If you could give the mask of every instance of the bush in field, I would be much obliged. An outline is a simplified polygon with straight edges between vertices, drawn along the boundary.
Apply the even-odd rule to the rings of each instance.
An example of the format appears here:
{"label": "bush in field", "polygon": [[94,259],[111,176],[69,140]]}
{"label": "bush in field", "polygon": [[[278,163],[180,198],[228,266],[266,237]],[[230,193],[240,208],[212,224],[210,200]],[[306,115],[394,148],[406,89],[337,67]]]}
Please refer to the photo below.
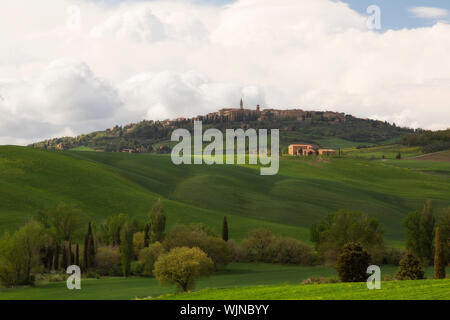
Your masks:
{"label": "bush in field", "polygon": [[404,254],[404,252],[394,248],[389,248],[384,251],[382,263],[385,264],[393,265],[397,265],[398,266],[401,259]]}
{"label": "bush in field", "polygon": [[249,237],[243,240],[241,246],[244,251],[246,255],[248,260],[252,262],[272,262],[273,257],[269,251],[270,246],[272,245],[275,240],[275,235],[270,231],[262,228],[251,231]]}
{"label": "bush in field", "polygon": [[412,253],[406,253],[400,261],[400,265],[398,270],[396,274],[396,279],[403,280],[418,280],[424,278],[424,272],[422,269],[420,260]]}
{"label": "bush in field", "polygon": [[370,218],[367,214],[346,210],[341,210],[327,216],[318,223],[312,225],[310,229],[311,241],[315,244],[318,251],[329,263],[333,264],[341,252],[344,245],[349,242],[359,242],[365,250],[370,253],[373,263],[381,263],[384,249],[383,234],[379,223],[376,219]]}
{"label": "bush in field", "polygon": [[102,276],[119,276],[122,274],[121,265],[121,256],[120,251],[118,247],[108,246],[104,246],[97,249],[95,269],[98,274]]}
{"label": "bush in field", "polygon": [[211,236],[202,231],[195,231],[185,226],[175,226],[166,237],[165,241],[163,243],[165,250],[169,251],[174,248],[179,247],[190,247],[188,248],[198,247],[208,255],[212,260],[216,271],[222,269],[229,263],[229,250],[227,242],[218,237]]}
{"label": "bush in field", "polygon": [[228,240],[227,242],[229,250],[229,255],[230,261],[237,262],[247,262],[247,258],[245,253],[241,246],[237,245],[235,241],[233,240]]}
{"label": "bush in field", "polygon": [[303,243],[298,240],[292,238],[288,238],[278,237],[269,245],[268,250],[270,252],[271,260],[272,263],[290,264],[307,265],[314,265],[317,261],[317,257],[313,249],[309,246]]}
{"label": "bush in field", "polygon": [[139,264],[138,270],[142,276],[153,276],[154,266],[159,256],[165,252],[163,247],[160,242],[155,242],[148,247],[141,249],[139,252],[138,264]]}
{"label": "bush in field", "polygon": [[0,283],[5,286],[25,285],[34,284],[34,279],[33,272],[41,271],[42,267],[40,253],[41,248],[47,244],[49,237],[45,229],[42,224],[36,221],[32,221],[15,232],[12,236],[7,233],[0,240]]}
{"label": "bush in field", "polygon": [[344,245],[342,252],[338,258],[336,266],[336,269],[340,278],[342,282],[361,282],[366,281],[368,276],[366,272],[368,267],[370,264],[370,256],[362,247],[359,243],[351,242]]}
{"label": "bush in field", "polygon": [[172,249],[169,253],[161,255],[155,263],[154,273],[156,278],[160,284],[167,285],[175,284],[179,289],[186,292],[187,291],[194,288],[196,278],[208,276],[214,271],[214,265],[211,259],[200,248],[194,248],[180,247]]}

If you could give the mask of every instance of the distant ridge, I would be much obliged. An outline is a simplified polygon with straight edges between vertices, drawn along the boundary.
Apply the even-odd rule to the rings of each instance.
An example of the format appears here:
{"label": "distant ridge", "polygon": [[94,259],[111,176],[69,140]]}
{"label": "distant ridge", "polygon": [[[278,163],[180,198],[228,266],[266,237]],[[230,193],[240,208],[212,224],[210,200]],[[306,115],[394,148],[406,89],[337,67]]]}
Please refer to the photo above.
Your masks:
{"label": "distant ridge", "polygon": [[226,108],[204,115],[188,118],[181,117],[176,119],[159,121],[147,120],[122,126],[115,126],[108,129],[74,137],[64,137],[51,139],[31,144],[30,147],[54,150],[65,150],[77,148],[87,148],[98,151],[113,152],[150,152],[169,153],[171,146],[170,137],[173,130],[180,128],[192,130],[194,121],[202,121],[205,130],[212,127],[222,130],[230,128],[280,129],[281,146],[285,147],[291,143],[305,142],[317,144],[322,147],[341,147],[378,144],[401,137],[406,134],[414,131],[411,129],[398,127],[394,124],[376,120],[358,118],[344,113],[329,111],[307,111],[300,109],[267,109],[261,110],[259,105],[254,109],[245,109],[242,104],[240,108]]}

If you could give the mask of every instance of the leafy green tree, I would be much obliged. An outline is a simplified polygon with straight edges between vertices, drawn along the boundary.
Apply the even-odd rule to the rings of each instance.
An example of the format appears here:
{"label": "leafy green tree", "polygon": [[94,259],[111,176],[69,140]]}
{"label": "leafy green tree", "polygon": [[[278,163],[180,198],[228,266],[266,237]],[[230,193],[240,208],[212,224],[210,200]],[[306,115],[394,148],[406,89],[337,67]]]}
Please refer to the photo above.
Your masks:
{"label": "leafy green tree", "polygon": [[55,237],[57,242],[60,243],[63,241],[73,241],[79,239],[81,236],[80,232],[82,227],[86,221],[86,216],[83,211],[80,210],[73,205],[68,205],[61,202],[54,210],[50,210],[49,215],[49,222],[51,226],[54,230]]}
{"label": "leafy green tree", "polygon": [[228,228],[227,217],[225,216],[223,220],[222,229],[222,238],[224,241],[228,241],[229,238],[228,233]]}
{"label": "leafy green tree", "polygon": [[16,231],[11,237],[7,232],[0,241],[0,283],[6,286],[33,284],[35,279],[31,276],[33,272],[42,269],[40,250],[44,244],[48,241],[48,235],[42,224],[36,221],[32,221]]}
{"label": "leafy green tree", "polygon": [[160,284],[165,285],[175,284],[179,289],[185,292],[195,287],[195,280],[201,277],[209,276],[214,271],[214,266],[212,261],[201,249],[197,248],[178,247],[171,250],[169,253],[161,255],[155,263],[154,272],[156,278]]}
{"label": "leafy green tree", "polygon": [[433,260],[433,243],[434,237],[435,219],[433,215],[433,211],[430,200],[425,205],[421,213],[415,212],[410,213],[404,220],[404,224],[406,231],[407,248],[414,254],[421,259],[423,264],[430,264]]}
{"label": "leafy green tree", "polygon": [[446,263],[444,248],[444,244],[440,236],[439,226],[438,228],[437,226],[435,233],[435,245],[434,266],[434,278],[437,279],[444,279],[446,275],[446,269],[445,271]]}
{"label": "leafy green tree", "polygon": [[171,230],[166,237],[163,243],[165,250],[169,251],[174,248],[179,247],[190,247],[188,248],[198,247],[208,255],[213,261],[215,269],[218,270],[223,269],[229,262],[229,249],[227,243],[219,237],[209,235],[207,232],[197,228],[197,226],[193,229],[189,227],[178,225]]}
{"label": "leafy green tree", "polygon": [[370,256],[363,248],[359,243],[351,242],[344,245],[342,252],[339,256],[336,265],[336,269],[340,277],[343,282],[362,282],[366,280],[368,276],[366,272],[370,264]]}
{"label": "leafy green tree", "polygon": [[374,262],[382,259],[382,254],[384,250],[383,232],[378,221],[364,213],[347,210],[339,210],[338,212],[328,215],[318,223],[311,226],[310,229],[311,240],[315,243],[316,248],[321,255],[331,262],[335,262],[345,244],[349,242],[358,242],[371,256]]}
{"label": "leafy green tree", "polygon": [[420,261],[414,254],[410,253],[406,253],[400,261],[399,268],[396,274],[396,279],[403,280],[419,280],[424,278],[424,272],[422,269]]}
{"label": "leafy green tree", "polygon": [[162,242],[164,239],[165,233],[166,217],[160,200],[159,198],[157,202],[152,209],[152,211],[150,217],[150,239],[152,243],[157,242],[155,241]]}
{"label": "leafy green tree", "polygon": [[143,248],[139,253],[138,264],[141,275],[146,276],[153,276],[154,266],[156,262],[160,255],[164,253],[165,251],[161,243],[156,242],[147,247]]}
{"label": "leafy green tree", "polygon": [[123,276],[126,277],[130,276],[131,272],[131,264],[133,257],[133,234],[132,230],[129,225],[124,225],[121,232],[121,256]]}

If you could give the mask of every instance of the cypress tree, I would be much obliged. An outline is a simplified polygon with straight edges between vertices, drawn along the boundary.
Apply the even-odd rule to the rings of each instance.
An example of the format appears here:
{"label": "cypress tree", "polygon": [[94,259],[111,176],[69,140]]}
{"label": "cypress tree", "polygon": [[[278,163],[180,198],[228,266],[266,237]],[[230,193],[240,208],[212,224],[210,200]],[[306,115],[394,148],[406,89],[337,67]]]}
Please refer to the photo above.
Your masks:
{"label": "cypress tree", "polygon": [[435,233],[435,245],[434,266],[434,278],[437,279],[445,279],[446,275],[446,271],[445,268],[446,266],[444,250],[444,244],[440,237],[439,227],[437,227]]}
{"label": "cypress tree", "polygon": [[77,242],[76,246],[75,261],[75,265],[80,266],[79,253],[79,245]]}
{"label": "cypress tree", "polygon": [[422,257],[425,264],[431,264],[433,260],[433,246],[435,223],[435,219],[433,215],[433,209],[430,201],[428,200],[425,205],[421,217],[421,224],[422,232],[421,236],[422,248]]}
{"label": "cypress tree", "polygon": [[66,244],[63,244],[62,249],[62,267],[65,271],[67,269],[68,265],[68,258],[67,251],[68,251],[65,245]]}
{"label": "cypress tree", "polygon": [[87,271],[89,266],[88,263],[88,246],[89,238],[88,234],[87,234],[84,239],[83,259],[83,267],[85,271]]}
{"label": "cypress tree", "polygon": [[94,267],[95,265],[95,248],[94,237],[92,232],[91,223],[89,223],[88,234],[88,239],[87,254],[88,268],[90,267]]}
{"label": "cypress tree", "polygon": [[149,245],[149,235],[150,229],[149,224],[146,224],[144,230],[144,247],[148,247]]}
{"label": "cypress tree", "polygon": [[72,265],[74,261],[74,256],[72,250],[72,246],[70,242],[69,241],[68,248],[68,265]]}
{"label": "cypress tree", "polygon": [[152,212],[150,218],[150,239],[151,243],[160,242],[162,242],[164,239],[165,234],[164,234],[166,222],[166,218],[165,216],[163,207],[162,207],[160,199],[159,198],[157,202],[152,209]]}
{"label": "cypress tree", "polygon": [[54,261],[53,266],[54,264],[54,270],[57,271],[58,271],[59,267],[59,259],[60,247],[57,243],[55,247]]}
{"label": "cypress tree", "polygon": [[133,256],[133,235],[132,231],[128,225],[125,225],[121,233],[121,255],[123,276],[127,277],[130,275],[131,271],[131,263]]}
{"label": "cypress tree", "polygon": [[121,228],[122,227],[118,226],[115,233],[114,240],[114,244],[112,245],[116,246],[120,246],[121,242]]}
{"label": "cypress tree", "polygon": [[227,218],[228,217],[224,216],[222,227],[222,238],[224,241],[228,241],[229,237],[228,236],[228,229]]}

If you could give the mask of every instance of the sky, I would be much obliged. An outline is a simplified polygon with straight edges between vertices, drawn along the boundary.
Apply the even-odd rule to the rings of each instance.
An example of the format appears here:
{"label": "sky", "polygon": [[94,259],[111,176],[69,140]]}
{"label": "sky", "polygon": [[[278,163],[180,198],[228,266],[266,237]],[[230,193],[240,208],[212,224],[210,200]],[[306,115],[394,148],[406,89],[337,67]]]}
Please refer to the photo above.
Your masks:
{"label": "sky", "polygon": [[339,111],[365,118],[374,118],[404,126],[436,130],[450,127],[450,59],[450,3],[446,0],[350,0],[346,1],[324,0],[163,0],[141,1],[119,0],[39,0],[1,0],[0,10],[0,144],[25,144],[53,137],[72,136],[147,119],[159,120],[199,115],[226,107],[237,107],[242,96],[246,108],[254,108],[258,103],[264,108],[319,110]]}

